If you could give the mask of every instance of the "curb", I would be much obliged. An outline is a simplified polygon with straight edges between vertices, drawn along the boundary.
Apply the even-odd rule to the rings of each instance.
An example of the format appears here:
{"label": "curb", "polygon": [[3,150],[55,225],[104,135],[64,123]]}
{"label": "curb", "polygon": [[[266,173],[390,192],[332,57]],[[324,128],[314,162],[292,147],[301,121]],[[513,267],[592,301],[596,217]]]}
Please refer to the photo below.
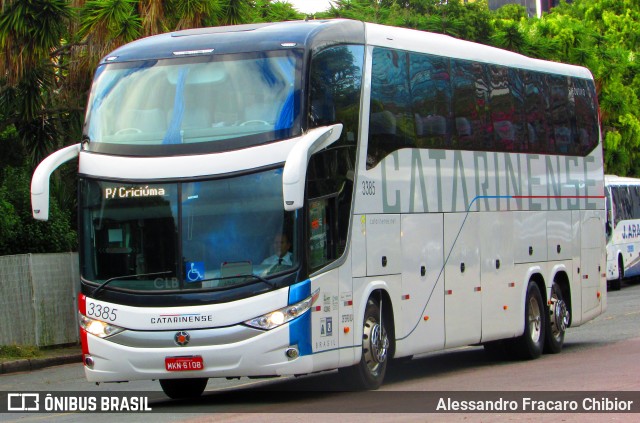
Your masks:
{"label": "curb", "polygon": [[43,358],[25,359],[3,362],[5,363],[0,363],[0,374],[3,374],[19,372],[36,370],[48,367],[73,363],[82,363],[82,353],[75,353],[64,356],[48,357]]}

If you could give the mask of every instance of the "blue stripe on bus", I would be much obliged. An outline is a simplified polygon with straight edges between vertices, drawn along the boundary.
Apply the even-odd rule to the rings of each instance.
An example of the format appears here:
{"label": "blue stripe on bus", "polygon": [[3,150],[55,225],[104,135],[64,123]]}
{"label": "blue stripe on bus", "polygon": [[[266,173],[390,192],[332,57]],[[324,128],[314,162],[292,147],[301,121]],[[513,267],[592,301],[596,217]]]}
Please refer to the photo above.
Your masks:
{"label": "blue stripe on bus", "polygon": [[[312,354],[311,341],[311,310],[309,310],[298,318],[292,321],[289,326],[290,345],[298,345],[299,352],[300,356]],[[306,281],[290,286],[288,304],[291,305],[303,300],[311,295],[311,284],[310,280],[306,280]]]}

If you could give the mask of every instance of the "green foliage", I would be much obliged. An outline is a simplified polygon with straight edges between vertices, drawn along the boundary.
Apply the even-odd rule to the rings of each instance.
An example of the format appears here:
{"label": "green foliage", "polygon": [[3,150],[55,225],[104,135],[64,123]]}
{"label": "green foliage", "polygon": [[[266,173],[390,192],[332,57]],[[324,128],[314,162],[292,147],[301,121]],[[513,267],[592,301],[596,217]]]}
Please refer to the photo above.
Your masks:
{"label": "green foliage", "polygon": [[62,252],[76,250],[77,236],[70,223],[70,211],[62,210],[57,202],[55,194],[51,196],[49,221],[43,222],[34,220],[31,214],[30,197],[30,172],[26,167],[19,168],[7,167],[3,170],[0,180],[0,207],[3,211],[0,215],[0,230],[2,231],[0,239],[0,255],[29,253]]}
{"label": "green foliage", "polygon": [[37,346],[19,345],[14,344],[12,345],[0,346],[0,360],[18,359],[31,358],[36,358],[42,356],[42,353]]}

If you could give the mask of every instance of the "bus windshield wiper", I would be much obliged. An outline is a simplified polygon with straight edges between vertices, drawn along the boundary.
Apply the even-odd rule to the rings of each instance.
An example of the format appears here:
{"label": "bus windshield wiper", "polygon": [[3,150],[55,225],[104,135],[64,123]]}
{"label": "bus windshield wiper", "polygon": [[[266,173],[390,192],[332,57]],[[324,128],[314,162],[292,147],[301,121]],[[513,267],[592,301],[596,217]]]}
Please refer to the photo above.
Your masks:
{"label": "bus windshield wiper", "polygon": [[261,276],[256,274],[250,274],[248,275],[243,275],[246,277],[253,277],[269,286],[274,289],[276,288],[276,285],[272,282]]}
{"label": "bus windshield wiper", "polygon": [[240,274],[238,275],[226,276],[222,277],[218,277],[210,278],[199,280],[196,282],[203,282],[220,280],[224,280],[240,278],[254,278],[259,281],[264,283],[270,287],[275,289],[276,285],[262,276],[255,274]]}
{"label": "bus windshield wiper", "polygon": [[163,271],[161,272],[145,273],[126,275],[119,276],[110,278],[105,281],[94,290],[92,294],[94,299],[96,298],[98,292],[102,290],[110,283],[115,280],[118,280],[132,278],[148,276],[152,276],[163,275],[172,273],[172,271]]}

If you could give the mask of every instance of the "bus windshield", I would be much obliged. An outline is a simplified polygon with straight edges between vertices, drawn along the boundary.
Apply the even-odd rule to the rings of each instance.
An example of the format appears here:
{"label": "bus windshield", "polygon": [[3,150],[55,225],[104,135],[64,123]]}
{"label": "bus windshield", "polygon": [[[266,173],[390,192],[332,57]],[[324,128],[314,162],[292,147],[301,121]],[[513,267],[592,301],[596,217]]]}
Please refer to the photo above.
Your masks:
{"label": "bus windshield", "polygon": [[294,124],[298,115],[299,101],[296,96],[301,63],[297,51],[282,51],[167,59],[105,64],[99,68],[94,79],[85,120],[84,136],[90,140],[90,146],[99,149],[111,143],[121,154],[123,146],[160,146],[218,142],[244,140],[244,147],[299,135],[299,130]]}
{"label": "bus windshield", "polygon": [[282,202],[282,168],[258,173],[216,180],[179,183],[133,184],[81,179],[80,186],[82,191],[81,218],[83,251],[81,255],[83,279],[100,284],[111,279],[107,287],[141,291],[221,289],[254,283],[264,285],[271,276],[295,269],[299,263],[296,249],[295,212],[284,212]]}

